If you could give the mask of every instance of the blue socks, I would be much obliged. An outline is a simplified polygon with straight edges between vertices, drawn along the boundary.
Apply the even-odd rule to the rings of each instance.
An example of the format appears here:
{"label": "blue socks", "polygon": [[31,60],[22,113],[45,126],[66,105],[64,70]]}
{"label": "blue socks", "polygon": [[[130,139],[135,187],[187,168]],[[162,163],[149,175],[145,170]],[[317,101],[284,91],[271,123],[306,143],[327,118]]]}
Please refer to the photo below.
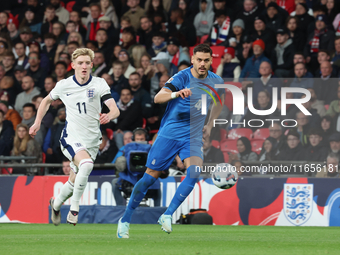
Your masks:
{"label": "blue socks", "polygon": [[166,213],[163,214],[172,216],[172,215],[186,198],[191,192],[193,189],[198,179],[200,172],[200,168],[197,166],[193,165],[188,168],[187,169],[187,175],[177,189],[175,194],[168,208],[165,212]]}
{"label": "blue socks", "polygon": [[146,173],[144,173],[143,177],[136,183],[133,189],[128,205],[124,214],[122,218],[121,222],[126,222],[130,223],[131,222],[131,218],[134,211],[139,205],[142,200],[147,192],[148,188],[152,185],[154,184],[154,183],[157,179]]}

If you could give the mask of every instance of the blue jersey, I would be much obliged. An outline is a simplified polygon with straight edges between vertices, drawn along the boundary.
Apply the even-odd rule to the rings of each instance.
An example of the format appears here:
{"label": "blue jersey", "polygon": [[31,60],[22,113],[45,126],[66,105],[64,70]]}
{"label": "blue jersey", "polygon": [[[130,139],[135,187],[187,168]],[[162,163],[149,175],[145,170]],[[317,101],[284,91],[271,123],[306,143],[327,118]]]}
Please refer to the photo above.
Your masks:
{"label": "blue jersey", "polygon": [[[198,79],[193,76],[191,72],[191,66],[179,72],[169,79],[165,85],[165,87],[171,90],[174,86],[177,92],[185,88],[190,88],[192,92],[191,96],[184,99],[180,97],[169,101],[159,129],[158,135],[169,139],[182,141],[192,139],[202,141],[202,131],[206,117],[206,115],[201,115],[202,101],[202,94],[206,94],[207,102],[207,108],[212,100],[210,94],[216,97],[215,93],[210,90],[209,86],[214,88],[216,84],[223,84],[224,82],[222,78],[212,72],[208,71],[208,76],[204,79]],[[219,100],[216,100],[216,103],[220,104]]]}

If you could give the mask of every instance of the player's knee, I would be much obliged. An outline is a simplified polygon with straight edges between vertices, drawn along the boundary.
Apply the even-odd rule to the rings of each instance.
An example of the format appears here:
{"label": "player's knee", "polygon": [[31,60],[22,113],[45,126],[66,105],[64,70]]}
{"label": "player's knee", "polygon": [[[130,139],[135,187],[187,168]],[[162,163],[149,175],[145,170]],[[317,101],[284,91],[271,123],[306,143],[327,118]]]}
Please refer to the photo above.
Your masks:
{"label": "player's knee", "polygon": [[84,175],[89,176],[93,168],[93,166],[94,164],[92,160],[88,158],[89,159],[84,159],[80,161],[79,166],[79,172],[80,172]]}
{"label": "player's knee", "polygon": [[161,175],[161,171],[151,170],[153,169],[147,168],[146,173],[157,179]]}

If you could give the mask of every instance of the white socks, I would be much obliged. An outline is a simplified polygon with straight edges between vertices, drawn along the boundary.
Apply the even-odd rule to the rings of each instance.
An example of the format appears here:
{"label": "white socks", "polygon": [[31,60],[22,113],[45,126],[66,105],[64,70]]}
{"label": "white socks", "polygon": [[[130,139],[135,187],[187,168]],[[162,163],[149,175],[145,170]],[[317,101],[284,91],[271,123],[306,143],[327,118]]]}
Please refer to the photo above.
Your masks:
{"label": "white socks", "polygon": [[71,201],[71,206],[70,211],[74,211],[79,212],[79,202],[82,195],[86,186],[88,181],[88,177],[90,174],[93,168],[93,161],[90,159],[82,159],[79,164],[79,168],[75,181],[74,185],[73,194]]}
{"label": "white socks", "polygon": [[54,202],[53,206],[55,211],[59,211],[61,206],[68,198],[72,196],[74,187],[74,184],[72,183],[68,180],[63,186],[61,190],[61,192],[54,201]]}

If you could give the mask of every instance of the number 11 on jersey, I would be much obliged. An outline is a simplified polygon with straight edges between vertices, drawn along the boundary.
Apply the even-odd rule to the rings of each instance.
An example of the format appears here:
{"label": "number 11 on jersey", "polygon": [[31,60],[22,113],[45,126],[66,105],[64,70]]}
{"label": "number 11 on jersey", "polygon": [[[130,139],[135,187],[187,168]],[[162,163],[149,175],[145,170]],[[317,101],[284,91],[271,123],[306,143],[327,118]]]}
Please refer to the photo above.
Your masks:
{"label": "number 11 on jersey", "polygon": [[79,113],[81,114],[82,113],[81,109],[81,105],[83,105],[85,115],[87,113],[86,110],[86,106],[85,102],[80,103],[79,101],[76,105],[78,106]]}

